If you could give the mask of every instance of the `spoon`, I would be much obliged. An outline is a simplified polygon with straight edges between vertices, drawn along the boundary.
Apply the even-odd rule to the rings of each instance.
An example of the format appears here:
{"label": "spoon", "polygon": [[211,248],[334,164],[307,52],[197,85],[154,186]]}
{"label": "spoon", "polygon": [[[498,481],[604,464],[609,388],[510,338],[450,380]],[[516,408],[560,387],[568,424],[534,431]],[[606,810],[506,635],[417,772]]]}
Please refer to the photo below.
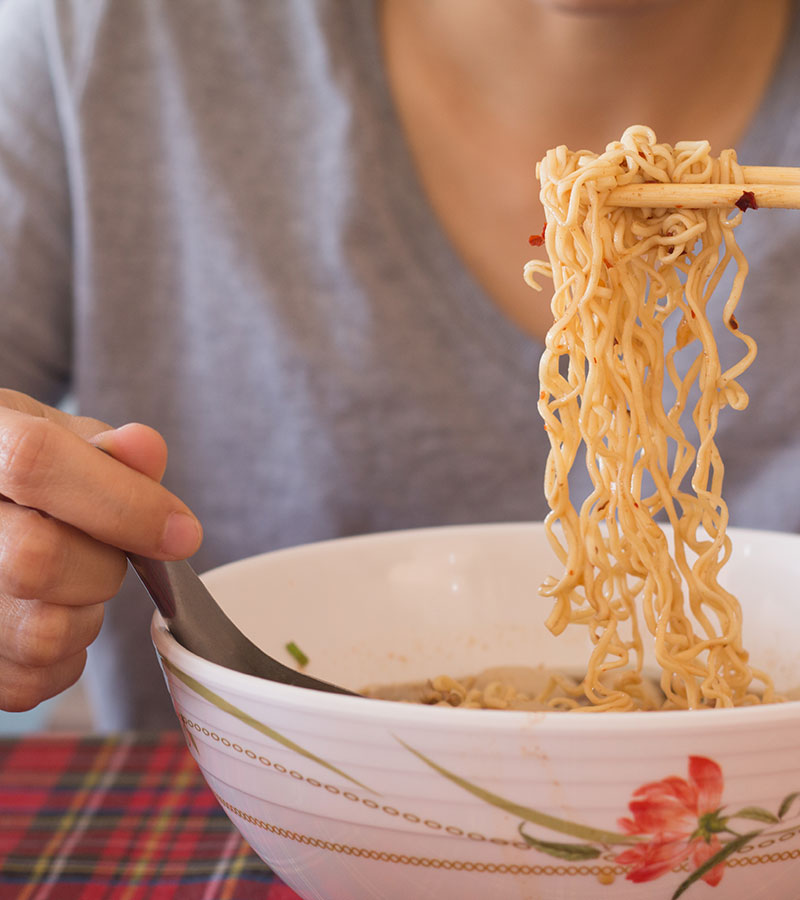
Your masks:
{"label": "spoon", "polygon": [[[280,683],[333,693],[359,696],[347,689],[307,675],[281,663],[266,654],[244,635],[227,616],[187,560],[171,561],[160,561],[132,553],[126,553],[127,558],[175,638],[183,647],[196,655],[229,669]],[[97,447],[101,452],[111,456],[103,447]]]}
{"label": "spoon", "polygon": [[244,635],[227,616],[187,561],[159,561],[128,552],[127,558],[177,641],[190,652],[227,668],[280,683],[328,692],[358,696],[347,689],[307,675],[281,663],[266,654]]}

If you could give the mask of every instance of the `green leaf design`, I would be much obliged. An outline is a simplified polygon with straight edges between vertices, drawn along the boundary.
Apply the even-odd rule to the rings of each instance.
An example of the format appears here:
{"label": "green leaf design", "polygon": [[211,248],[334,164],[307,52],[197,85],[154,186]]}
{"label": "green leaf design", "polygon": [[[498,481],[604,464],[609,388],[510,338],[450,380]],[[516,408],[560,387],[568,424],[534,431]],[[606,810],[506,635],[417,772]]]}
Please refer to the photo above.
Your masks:
{"label": "green leaf design", "polygon": [[588,844],[574,844],[545,841],[534,838],[523,830],[524,823],[520,823],[518,831],[528,845],[540,851],[555,857],[570,861],[579,861],[593,859],[599,857],[602,851],[598,848]]}
{"label": "green leaf design", "polygon": [[744,818],[758,821],[770,824],[774,824],[779,822],[780,818],[767,810],[760,807],[750,806],[742,809],[737,812],[730,815],[729,818]]}
{"label": "green leaf design", "polygon": [[410,746],[395,736],[398,742],[434,770],[465,790],[482,800],[509,813],[514,816],[551,830],[584,840],[608,845],[617,844],[631,844],[640,842],[643,838],[639,836],[622,834],[603,830],[558,818],[548,814],[513,802],[473,784],[434,762],[419,751]]}
{"label": "green leaf design", "polygon": [[708,872],[747,844],[762,832],[756,831],[738,837],[725,844],[721,849],[690,874],[688,878],[684,880],[672,896],[672,900],[676,900],[692,885],[699,880]]}
{"label": "green leaf design", "polygon": [[800,792],[792,792],[782,802],[778,812],[778,818],[783,819],[796,798],[800,797]]}
{"label": "green leaf design", "polygon": [[161,659],[164,667],[193,691],[221,710],[233,716],[274,741],[317,763],[354,784],[374,794],[377,793],[330,763],[314,754],[268,726],[260,722],[242,710],[232,704],[180,669],[162,656]]}

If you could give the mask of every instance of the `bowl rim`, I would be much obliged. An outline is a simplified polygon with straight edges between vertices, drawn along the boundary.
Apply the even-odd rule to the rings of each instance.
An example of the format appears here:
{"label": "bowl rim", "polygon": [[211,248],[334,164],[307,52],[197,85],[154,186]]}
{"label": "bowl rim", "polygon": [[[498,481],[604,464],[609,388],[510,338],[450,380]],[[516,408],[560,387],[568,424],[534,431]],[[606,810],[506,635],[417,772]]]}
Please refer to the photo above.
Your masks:
{"label": "bowl rim", "polygon": [[[277,683],[235,671],[209,661],[189,651],[176,641],[158,611],[154,611],[151,622],[151,637],[157,654],[207,684],[252,700],[270,702],[302,711],[338,715],[380,723],[432,725],[445,730],[473,730],[477,728],[491,732],[517,731],[532,727],[566,735],[611,732],[618,734],[643,733],[641,715],[646,716],[647,734],[659,734],[666,730],[673,734],[681,730],[737,730],[742,727],[760,727],[768,724],[795,723],[800,717],[800,699],[760,705],[702,710],[658,710],[645,713],[617,712],[566,714],[562,711],[486,710],[437,707],[321,692],[306,688]],[[295,555],[328,545],[359,542],[370,543],[434,533],[445,536],[447,532],[521,530],[544,527],[541,521],[523,521],[422,527],[334,538],[268,551],[215,567],[203,576],[266,557]],[[800,540],[800,534],[763,529],[729,527],[731,537],[753,535]]]}

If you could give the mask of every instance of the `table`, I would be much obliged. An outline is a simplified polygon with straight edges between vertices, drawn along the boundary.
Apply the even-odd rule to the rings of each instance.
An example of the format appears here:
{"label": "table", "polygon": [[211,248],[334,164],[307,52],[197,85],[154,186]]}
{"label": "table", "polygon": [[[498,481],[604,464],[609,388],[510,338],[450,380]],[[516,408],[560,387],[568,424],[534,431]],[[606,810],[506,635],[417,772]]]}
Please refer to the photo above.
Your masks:
{"label": "table", "polygon": [[39,735],[0,739],[0,900],[238,900],[299,900],[298,896],[281,882],[242,840],[217,803],[186,748],[178,732],[152,735],[78,736]]}

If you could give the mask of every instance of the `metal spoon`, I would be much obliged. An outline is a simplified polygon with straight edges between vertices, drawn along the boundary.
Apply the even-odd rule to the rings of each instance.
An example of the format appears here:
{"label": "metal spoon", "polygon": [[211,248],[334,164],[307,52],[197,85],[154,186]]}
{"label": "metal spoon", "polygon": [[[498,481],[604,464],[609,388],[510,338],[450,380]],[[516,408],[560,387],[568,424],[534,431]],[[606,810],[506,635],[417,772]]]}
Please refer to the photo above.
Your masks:
{"label": "metal spoon", "polygon": [[352,691],[307,675],[281,663],[266,654],[244,635],[227,616],[187,561],[160,561],[128,553],[127,558],[177,641],[192,653],[230,669],[276,682],[323,691],[356,696]]}
{"label": "metal spoon", "polygon": [[[266,654],[244,635],[227,616],[191,566],[187,561],[160,561],[132,553],[126,553],[127,558],[175,638],[185,649],[216,664],[250,675],[281,683],[328,692],[358,696],[347,689],[307,675],[281,663]],[[103,447],[96,447],[102,452],[111,455]]]}

